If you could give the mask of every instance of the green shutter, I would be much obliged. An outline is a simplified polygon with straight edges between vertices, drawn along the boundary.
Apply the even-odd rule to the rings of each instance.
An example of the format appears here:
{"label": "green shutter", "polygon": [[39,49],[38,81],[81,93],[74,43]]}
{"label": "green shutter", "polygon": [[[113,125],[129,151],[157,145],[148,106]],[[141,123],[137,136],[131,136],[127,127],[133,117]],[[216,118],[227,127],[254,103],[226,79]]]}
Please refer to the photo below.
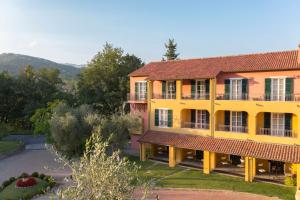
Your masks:
{"label": "green shutter", "polygon": [[265,112],[264,115],[264,128],[271,128],[271,113],[269,112]]}
{"label": "green shutter", "polygon": [[270,99],[271,101],[271,79],[270,78],[266,78],[265,81],[265,100],[269,101]]}
{"label": "green shutter", "polygon": [[175,80],[173,83],[174,84],[175,94],[175,100],[177,98],[176,85],[177,85]]}
{"label": "green shutter", "polygon": [[242,99],[247,100],[248,98],[248,79],[242,79]]}
{"label": "green shutter", "polygon": [[206,123],[209,124],[210,124],[210,115],[208,111],[204,111],[206,112]]}
{"label": "green shutter", "polygon": [[138,82],[135,82],[135,100],[139,99],[138,98]]}
{"label": "green shutter", "polygon": [[285,93],[286,93],[285,100],[287,101],[291,101],[293,98],[293,78],[286,78]]}
{"label": "green shutter", "polygon": [[205,99],[209,99],[210,87],[210,81],[211,80],[207,79],[205,81],[205,88],[206,94]]}
{"label": "green shutter", "polygon": [[194,128],[195,126],[195,124],[194,124],[196,121],[196,110],[195,109],[191,109],[191,128]]}
{"label": "green shutter", "polygon": [[172,110],[168,110],[168,127],[172,127],[173,125],[173,111]]}
{"label": "green shutter", "polygon": [[155,126],[159,126],[159,110],[157,109],[155,109]]}
{"label": "green shutter", "polygon": [[191,98],[194,99],[195,97],[195,80],[190,80],[191,88]]}
{"label": "green shutter", "polygon": [[248,120],[248,116],[247,112],[244,112],[243,110],[242,115],[242,125],[243,127],[247,127]]}
{"label": "green shutter", "polygon": [[224,118],[224,124],[228,126],[230,125],[230,111],[225,111]]}
{"label": "green shutter", "polygon": [[285,130],[292,130],[292,114],[290,113],[285,113]]}
{"label": "green shutter", "polygon": [[162,98],[164,98],[165,100],[166,96],[166,81],[162,81]]}
{"label": "green shutter", "polygon": [[225,79],[224,82],[225,88],[225,92],[224,99],[230,99],[230,79]]}

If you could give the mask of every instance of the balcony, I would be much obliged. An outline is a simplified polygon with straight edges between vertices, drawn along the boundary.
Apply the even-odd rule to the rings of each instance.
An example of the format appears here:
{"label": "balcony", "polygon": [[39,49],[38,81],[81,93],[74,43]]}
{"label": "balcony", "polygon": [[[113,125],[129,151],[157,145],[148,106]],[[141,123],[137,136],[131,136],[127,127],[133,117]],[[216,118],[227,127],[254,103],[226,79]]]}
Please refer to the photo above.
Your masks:
{"label": "balcony", "polygon": [[208,130],[209,128],[209,124],[207,123],[203,123],[187,122],[182,122],[182,126],[180,127],[185,128],[197,129],[201,129]]}
{"label": "balcony", "polygon": [[128,93],[127,96],[127,101],[130,103],[147,103],[147,94],[132,94]]}
{"label": "balcony", "polygon": [[296,136],[296,132],[292,130],[282,130],[278,129],[264,128],[259,128],[258,133],[257,131],[257,135],[265,135],[279,137],[289,137],[291,138]]}
{"label": "balcony", "polygon": [[248,131],[248,127],[244,126],[235,126],[227,125],[219,124],[217,128],[217,131],[231,132],[238,133],[247,133]]}
{"label": "balcony", "polygon": [[229,94],[217,94],[216,96],[216,100],[240,100],[259,101],[273,101],[296,102],[300,101],[300,94],[296,94],[280,96],[276,95],[258,94],[252,94],[250,95],[246,93],[245,93],[238,95],[234,96]]}
{"label": "balcony", "polygon": [[182,99],[187,100],[209,100],[210,97],[209,92],[208,94],[200,95],[184,95],[183,94]]}
{"label": "balcony", "polygon": [[166,94],[153,94],[153,99],[176,99],[176,93],[168,93]]}

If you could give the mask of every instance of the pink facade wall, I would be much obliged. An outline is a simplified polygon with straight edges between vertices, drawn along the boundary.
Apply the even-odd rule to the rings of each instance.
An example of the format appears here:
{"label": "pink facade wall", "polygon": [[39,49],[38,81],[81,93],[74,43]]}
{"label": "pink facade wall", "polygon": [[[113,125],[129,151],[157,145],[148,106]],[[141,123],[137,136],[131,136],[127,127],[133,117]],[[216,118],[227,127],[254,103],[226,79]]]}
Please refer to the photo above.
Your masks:
{"label": "pink facade wall", "polygon": [[131,146],[130,144],[131,150],[137,151],[141,148],[140,147],[138,140],[141,136],[142,135],[136,135],[132,134],[131,137]]}
{"label": "pink facade wall", "polygon": [[217,79],[216,90],[216,94],[219,95],[223,95],[225,90],[224,85],[224,81],[225,79],[234,78],[244,78],[248,79],[249,87],[249,97],[252,98],[259,98],[263,96],[265,92],[265,78],[276,77],[285,77],[283,76],[295,78],[294,79],[294,95],[296,96],[300,96],[300,70],[293,70],[289,71],[281,71],[259,72],[255,72],[233,73],[222,73],[218,75]]}

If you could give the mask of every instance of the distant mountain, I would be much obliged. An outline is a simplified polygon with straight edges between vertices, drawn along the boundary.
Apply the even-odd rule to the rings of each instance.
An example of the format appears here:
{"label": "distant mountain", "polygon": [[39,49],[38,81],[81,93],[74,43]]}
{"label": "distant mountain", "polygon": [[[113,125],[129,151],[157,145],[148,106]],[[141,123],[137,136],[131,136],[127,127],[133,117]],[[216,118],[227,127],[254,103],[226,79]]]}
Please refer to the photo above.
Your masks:
{"label": "distant mountain", "polygon": [[2,53],[4,54],[0,54],[0,72],[3,71],[7,71],[15,75],[19,73],[19,71],[25,67],[25,66],[30,65],[35,69],[46,68],[54,68],[59,69],[62,78],[67,79],[75,79],[79,73],[81,69],[70,64],[62,64],[58,63],[48,60],[36,57],[29,56],[25,55],[9,53]]}

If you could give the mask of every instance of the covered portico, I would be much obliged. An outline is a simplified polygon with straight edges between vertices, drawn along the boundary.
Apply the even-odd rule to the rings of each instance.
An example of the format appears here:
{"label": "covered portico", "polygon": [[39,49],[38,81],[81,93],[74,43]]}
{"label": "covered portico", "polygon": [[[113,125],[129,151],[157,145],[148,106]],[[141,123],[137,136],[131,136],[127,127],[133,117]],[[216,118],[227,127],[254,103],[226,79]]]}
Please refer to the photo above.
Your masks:
{"label": "covered portico", "polygon": [[[252,182],[256,178],[264,178],[259,174],[260,164],[266,160],[272,162],[284,163],[285,171],[286,172],[297,175],[297,189],[300,189],[300,147],[296,145],[285,145],[270,143],[264,143],[247,140],[241,140],[209,137],[185,134],[181,134],[166,132],[148,131],[141,137],[139,141],[141,145],[141,159],[146,160],[146,144],[154,144],[163,145],[168,147],[168,162],[170,167],[175,167],[178,163],[182,162],[182,154],[178,153],[184,149],[185,150],[203,151],[203,172],[206,174],[210,174],[213,170],[217,171],[226,169],[230,173],[230,167],[234,167],[235,171],[236,172],[244,177],[245,181]],[[222,162],[228,162],[228,165],[222,165]],[[265,175],[270,177],[270,174],[263,174]]]}

